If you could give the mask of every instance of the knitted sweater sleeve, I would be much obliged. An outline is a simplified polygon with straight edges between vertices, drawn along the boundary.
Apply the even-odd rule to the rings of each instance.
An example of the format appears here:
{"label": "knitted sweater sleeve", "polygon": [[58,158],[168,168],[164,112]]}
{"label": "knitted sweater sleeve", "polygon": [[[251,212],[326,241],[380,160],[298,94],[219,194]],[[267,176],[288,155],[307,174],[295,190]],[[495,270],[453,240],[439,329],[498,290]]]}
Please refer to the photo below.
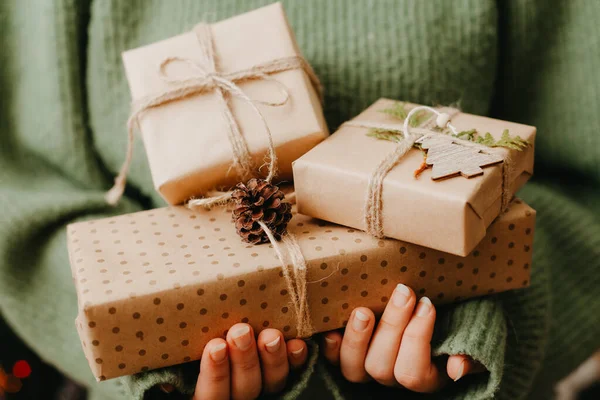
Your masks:
{"label": "knitted sweater sleeve", "polygon": [[[460,383],[448,385],[439,395],[446,399],[487,399],[492,397],[499,389],[503,374],[507,333],[505,318],[502,306],[497,299],[477,299],[442,308],[439,312],[433,344],[433,356],[440,357],[457,354],[467,354],[485,366],[488,372],[464,378]],[[395,396],[399,389],[384,387],[378,384],[357,385],[345,381],[336,367],[328,366],[323,359],[318,357],[320,338],[318,334],[309,343],[309,359],[306,368],[292,375],[286,391],[280,395],[287,399],[303,398],[311,393],[327,393],[329,397],[339,399],[354,396]],[[167,383],[174,386],[180,393],[193,394],[198,370],[198,363],[189,363],[127,378],[127,385],[134,399],[142,400],[155,386]]]}
{"label": "knitted sweater sleeve", "polygon": [[[121,51],[172,36],[210,15],[213,19],[226,17],[266,4],[267,0],[244,1],[238,0],[159,2],[134,1],[122,2],[62,0],[0,3],[0,85],[3,94],[0,104],[0,210],[0,306],[8,323],[36,352],[66,374],[92,388],[95,398],[142,398],[156,383],[169,382],[189,393],[195,381],[194,363],[100,383],[94,381],[82,351],[73,322],[78,308],[66,252],[65,225],[76,220],[124,213],[161,204],[153,189],[141,146],[137,146],[125,200],[116,208],[107,207],[102,196],[123,157],[129,96],[120,58]],[[460,97],[466,110],[482,114],[488,109],[495,73],[496,20],[495,1],[466,0],[460,6],[441,1],[435,6],[407,1],[356,2],[349,8],[346,2],[313,0],[287,1],[284,5],[304,53],[313,64],[327,87],[326,114],[332,128],[359,112],[378,97],[409,98],[417,102],[450,104]],[[492,393],[500,380],[506,331],[499,302],[483,299],[448,308],[448,314],[441,315],[435,353],[466,353],[483,362],[491,371],[474,390],[467,380],[460,387],[463,393]],[[295,396],[301,389],[308,393],[328,387],[336,397],[345,394],[345,384],[335,385],[335,374],[317,374],[317,345],[312,346],[313,364],[295,378],[288,396]],[[492,338],[497,350],[492,353],[486,345]],[[435,45],[442,39],[450,45]]]}

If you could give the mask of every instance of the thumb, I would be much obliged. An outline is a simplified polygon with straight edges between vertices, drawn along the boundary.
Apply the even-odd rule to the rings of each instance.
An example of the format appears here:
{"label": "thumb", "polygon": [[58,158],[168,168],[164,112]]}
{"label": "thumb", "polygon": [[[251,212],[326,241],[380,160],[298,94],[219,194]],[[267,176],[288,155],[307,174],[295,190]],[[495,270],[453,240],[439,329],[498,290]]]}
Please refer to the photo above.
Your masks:
{"label": "thumb", "polygon": [[460,354],[458,355],[453,355],[448,358],[447,365],[447,374],[452,380],[457,381],[463,377],[469,374],[481,373],[487,371],[484,366],[467,355]]}

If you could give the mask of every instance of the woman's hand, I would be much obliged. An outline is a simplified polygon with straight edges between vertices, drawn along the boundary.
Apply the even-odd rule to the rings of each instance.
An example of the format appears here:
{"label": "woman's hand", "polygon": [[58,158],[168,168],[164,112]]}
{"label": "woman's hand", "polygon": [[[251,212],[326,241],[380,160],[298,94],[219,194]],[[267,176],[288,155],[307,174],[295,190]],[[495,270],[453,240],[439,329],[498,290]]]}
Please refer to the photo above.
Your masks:
{"label": "woman's hand", "polygon": [[417,304],[414,292],[405,285],[398,284],[379,322],[376,324],[373,312],[367,308],[359,307],[354,310],[343,334],[339,331],[328,332],[324,335],[323,354],[331,363],[340,365],[343,376],[351,382],[365,382],[373,379],[386,386],[400,386],[416,392],[433,392],[441,388],[451,379],[455,381],[470,373],[483,372],[484,368],[467,356],[461,355],[450,356],[445,366],[438,366],[431,357],[431,343],[436,315],[435,308],[429,299],[424,296]]}
{"label": "woman's hand", "polygon": [[[450,356],[444,368],[437,365],[431,357],[431,342],[436,315],[436,309],[427,298],[422,298],[417,305],[415,293],[407,286],[399,284],[396,288],[379,322],[375,324],[375,317],[369,309],[360,307],[353,311],[343,335],[340,331],[324,333],[323,354],[329,361],[340,366],[344,377],[352,382],[366,382],[372,379],[386,386],[396,386],[419,392],[435,392],[452,379],[456,381],[467,374],[485,371],[483,367],[467,356],[461,355]],[[254,399],[262,393],[275,393],[283,389],[290,370],[304,365],[307,358],[307,346],[302,340],[296,339],[285,342],[281,331],[268,329],[261,332],[256,340],[252,329],[249,325],[240,323],[232,326],[228,332],[226,339],[213,339],[206,346],[203,353],[194,399]]]}
{"label": "woman's hand", "polygon": [[261,331],[256,341],[253,329],[247,324],[234,324],[229,330],[226,339],[213,339],[205,347],[202,357],[199,375],[193,400],[218,399],[256,399],[262,392],[269,393],[276,393],[284,388],[290,369],[301,367],[307,360],[307,347],[303,340],[295,339],[291,340],[286,343],[281,332],[274,329],[268,329]]}

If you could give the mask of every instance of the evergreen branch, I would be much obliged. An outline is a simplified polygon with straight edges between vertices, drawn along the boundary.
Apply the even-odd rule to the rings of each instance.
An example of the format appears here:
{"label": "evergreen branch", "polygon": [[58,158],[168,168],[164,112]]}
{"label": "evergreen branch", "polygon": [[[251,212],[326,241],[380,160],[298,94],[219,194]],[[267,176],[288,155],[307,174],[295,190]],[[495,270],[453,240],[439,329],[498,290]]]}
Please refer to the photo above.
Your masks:
{"label": "evergreen branch", "polygon": [[457,134],[456,137],[461,139],[466,140],[473,141],[475,136],[477,135],[477,131],[474,129],[473,129],[466,131],[462,131]]}
{"label": "evergreen branch", "polygon": [[516,150],[521,151],[529,145],[528,141],[523,139],[519,136],[511,137],[507,129],[503,131],[503,132],[500,140],[496,143],[496,146],[504,147]]}
{"label": "evergreen branch", "polygon": [[403,121],[407,116],[408,115],[408,111],[406,109],[406,104],[402,102],[395,102],[392,106],[392,107],[381,110],[379,111],[381,112],[389,115]]}
{"label": "evergreen branch", "polygon": [[[496,141],[489,131],[482,136],[475,128],[470,130],[462,131],[453,136],[460,139],[465,140],[484,145],[488,147],[502,147],[520,151],[526,148],[530,144],[526,141],[518,136],[510,136],[509,131],[505,128],[500,139]],[[387,114],[403,122],[411,110],[405,102],[394,102],[391,107],[379,111]],[[381,140],[386,140],[394,142],[399,142],[403,139],[400,131],[393,131],[371,128],[366,135]],[[421,125],[431,117],[431,112],[422,110],[412,115],[409,123],[411,127],[417,127]],[[441,133],[449,134],[449,131],[443,132],[440,130]]]}
{"label": "evergreen branch", "polygon": [[396,132],[383,129],[376,128],[372,128],[368,130],[367,136],[375,138],[381,140],[386,140],[394,142],[399,142],[403,139],[400,131],[396,131]]}
{"label": "evergreen branch", "polygon": [[494,138],[491,134],[492,133],[487,132],[483,137],[481,136],[477,136],[474,141],[476,143],[484,145],[488,147],[493,147],[496,142]]}
{"label": "evergreen branch", "polygon": [[417,127],[421,125],[425,122],[431,117],[431,113],[428,111],[424,110],[420,110],[412,116],[410,121],[409,122],[410,126],[413,127]]}
{"label": "evergreen branch", "polygon": [[518,136],[510,136],[508,129],[504,129],[501,137],[497,142],[492,135],[488,132],[482,137],[478,136],[472,141],[490,147],[502,147],[511,149],[521,151],[529,145],[527,141],[523,139]]}
{"label": "evergreen branch", "polygon": [[[391,107],[379,111],[386,114],[387,114],[403,122],[408,115],[410,111],[406,103],[402,102],[395,102]],[[430,111],[422,110],[412,115],[409,123],[411,127],[418,127],[423,123],[430,118],[431,114]]]}

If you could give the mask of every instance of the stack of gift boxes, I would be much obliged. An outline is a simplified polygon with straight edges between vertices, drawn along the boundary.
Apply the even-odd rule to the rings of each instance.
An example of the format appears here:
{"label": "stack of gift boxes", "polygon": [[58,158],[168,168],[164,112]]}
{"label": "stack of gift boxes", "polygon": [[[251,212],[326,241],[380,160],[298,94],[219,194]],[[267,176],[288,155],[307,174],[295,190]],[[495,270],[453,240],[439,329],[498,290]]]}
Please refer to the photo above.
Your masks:
{"label": "stack of gift boxes", "polygon": [[[320,87],[309,66],[302,60],[281,5],[275,4],[125,53],[123,58],[134,104],[143,104],[135,118],[144,142],[155,187],[171,206],[126,215],[71,224],[68,228],[68,245],[79,308],[76,324],[86,356],[98,381],[198,359],[207,341],[224,335],[227,328],[237,322],[249,322],[257,332],[267,327],[281,329],[287,337],[306,336],[306,328],[298,326],[298,290],[303,290],[311,334],[343,327],[354,306],[367,306],[377,313],[382,312],[396,283],[403,283],[439,304],[525,287],[529,284],[535,211],[512,195],[532,176],[535,128],[444,109],[418,111],[408,115],[417,105],[381,99],[329,137],[321,107]],[[242,241],[232,220],[233,202],[205,207],[187,207],[188,200],[213,196],[214,189],[232,188],[242,178],[263,178],[272,170],[261,165],[272,158],[275,151],[277,172],[273,182],[294,180],[294,187],[286,191],[287,201],[295,203],[285,236],[293,237],[300,249],[305,267],[303,282],[290,282],[289,269],[276,254],[277,243],[253,244]],[[388,168],[378,185],[374,175],[386,157],[398,149],[411,127],[416,136],[449,139],[450,152],[434,157],[433,148],[417,143]],[[465,151],[485,156],[487,147],[497,160],[465,168],[472,156],[456,160],[455,155]],[[459,165],[442,179],[431,179],[442,170],[440,163]],[[368,217],[376,219],[377,230],[369,226]],[[240,151],[249,163],[240,162]]]}

